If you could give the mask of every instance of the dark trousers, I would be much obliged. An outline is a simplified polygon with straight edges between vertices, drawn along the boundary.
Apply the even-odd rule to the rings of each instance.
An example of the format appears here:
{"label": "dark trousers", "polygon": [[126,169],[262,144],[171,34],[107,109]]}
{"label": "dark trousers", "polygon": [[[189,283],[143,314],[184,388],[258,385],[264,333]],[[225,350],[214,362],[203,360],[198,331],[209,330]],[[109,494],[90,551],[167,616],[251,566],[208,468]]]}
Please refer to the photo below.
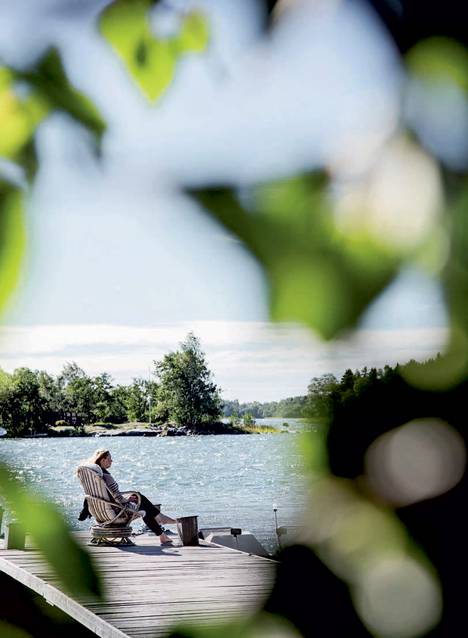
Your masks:
{"label": "dark trousers", "polygon": [[159,508],[157,508],[154,504],[150,502],[148,498],[142,494],[138,492],[141,498],[140,509],[145,511],[146,513],[145,517],[143,517],[143,520],[148,527],[158,536],[162,534],[163,530],[155,518],[160,512]]}

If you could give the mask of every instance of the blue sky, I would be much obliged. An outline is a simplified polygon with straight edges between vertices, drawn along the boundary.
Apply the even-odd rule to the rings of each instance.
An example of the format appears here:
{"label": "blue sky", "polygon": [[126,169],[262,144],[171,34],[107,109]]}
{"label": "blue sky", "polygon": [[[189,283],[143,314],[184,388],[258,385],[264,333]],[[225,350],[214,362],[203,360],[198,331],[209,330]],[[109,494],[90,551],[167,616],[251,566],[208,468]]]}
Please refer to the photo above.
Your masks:
{"label": "blue sky", "polygon": [[[271,39],[260,38],[261,13],[251,0],[197,2],[209,15],[211,39],[207,54],[187,57],[179,66],[173,87],[155,108],[147,105],[115,57],[91,27],[93,16],[106,2],[84,3],[18,0],[14,5],[0,1],[0,57],[14,64],[34,55],[50,42],[59,45],[72,81],[91,95],[109,122],[102,165],[95,162],[86,136],[73,124],[56,114],[41,127],[38,143],[43,165],[28,207],[28,253],[20,287],[5,316],[0,348],[0,366],[9,371],[21,365],[58,372],[66,361],[74,360],[91,374],[108,370],[119,382],[148,375],[151,362],[177,346],[190,329],[200,337],[216,379],[226,398],[272,400],[304,393],[310,378],[330,371],[339,374],[346,368],[426,357],[443,347],[446,320],[438,286],[430,276],[412,268],[368,312],[357,335],[330,345],[321,344],[314,336],[298,326],[272,326],[268,321],[266,284],[260,268],[242,246],[180,194],[180,184],[228,182],[244,184],[328,165],[349,179],[351,173],[368,169],[383,138],[395,128],[400,76],[394,53],[371,16],[346,4],[313,18],[299,12],[282,21]],[[195,2],[165,2],[152,22],[161,32],[176,28],[179,12]],[[17,47],[27,37],[31,47]]]}

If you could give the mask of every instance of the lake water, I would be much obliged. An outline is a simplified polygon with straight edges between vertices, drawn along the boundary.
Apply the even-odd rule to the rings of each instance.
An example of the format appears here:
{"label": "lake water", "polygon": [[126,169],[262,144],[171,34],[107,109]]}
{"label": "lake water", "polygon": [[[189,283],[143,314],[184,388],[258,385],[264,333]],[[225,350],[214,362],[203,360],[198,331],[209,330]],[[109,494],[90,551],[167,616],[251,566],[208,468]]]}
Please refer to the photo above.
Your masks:
{"label": "lake water", "polygon": [[290,534],[299,524],[305,501],[305,490],[302,459],[299,450],[299,435],[292,433],[279,434],[227,435],[182,437],[57,438],[0,440],[0,459],[11,464],[19,477],[32,483],[60,507],[73,529],[87,529],[90,521],[81,523],[76,519],[83,501],[82,489],[74,474],[74,469],[81,460],[89,456],[95,449],[103,446],[111,449],[114,461],[111,471],[121,490],[137,489],[162,506],[162,511],[175,516],[198,515],[199,528],[227,526],[238,527],[253,533],[270,552],[277,549],[273,503],[277,505],[278,526],[287,526]]}

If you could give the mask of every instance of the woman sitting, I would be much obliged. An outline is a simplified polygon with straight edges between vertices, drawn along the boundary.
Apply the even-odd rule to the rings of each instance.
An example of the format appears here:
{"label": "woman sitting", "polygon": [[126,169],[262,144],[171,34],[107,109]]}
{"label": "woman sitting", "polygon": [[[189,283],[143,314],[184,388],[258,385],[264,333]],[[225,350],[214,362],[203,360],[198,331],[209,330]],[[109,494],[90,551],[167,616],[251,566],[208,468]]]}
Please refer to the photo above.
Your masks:
{"label": "woman sitting", "polygon": [[[120,492],[118,484],[112,476],[109,471],[112,464],[112,457],[110,451],[105,449],[98,449],[84,465],[93,469],[93,465],[97,472],[101,469],[103,478],[110,493],[117,503],[124,505],[129,504],[137,510],[138,498],[134,495],[126,497]],[[148,500],[150,499],[138,492],[140,499],[140,503],[139,508],[147,513],[143,518],[143,520],[149,529],[159,536],[161,545],[173,543],[161,527],[156,517],[163,520],[166,523],[176,523],[176,520],[160,513],[160,509]],[[84,520],[88,517],[91,516],[88,509],[87,501],[85,500],[82,511],[79,516],[79,520]]]}

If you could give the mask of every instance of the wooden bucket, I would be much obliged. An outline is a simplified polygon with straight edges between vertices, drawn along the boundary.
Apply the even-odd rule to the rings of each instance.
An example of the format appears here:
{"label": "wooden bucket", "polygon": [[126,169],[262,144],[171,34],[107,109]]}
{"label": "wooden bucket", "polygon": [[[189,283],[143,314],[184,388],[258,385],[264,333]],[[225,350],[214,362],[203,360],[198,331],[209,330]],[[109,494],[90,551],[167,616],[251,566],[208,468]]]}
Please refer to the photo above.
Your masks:
{"label": "wooden bucket", "polygon": [[197,515],[193,516],[188,516],[177,518],[177,530],[183,545],[186,546],[194,546],[199,545],[198,528],[198,516]]}

